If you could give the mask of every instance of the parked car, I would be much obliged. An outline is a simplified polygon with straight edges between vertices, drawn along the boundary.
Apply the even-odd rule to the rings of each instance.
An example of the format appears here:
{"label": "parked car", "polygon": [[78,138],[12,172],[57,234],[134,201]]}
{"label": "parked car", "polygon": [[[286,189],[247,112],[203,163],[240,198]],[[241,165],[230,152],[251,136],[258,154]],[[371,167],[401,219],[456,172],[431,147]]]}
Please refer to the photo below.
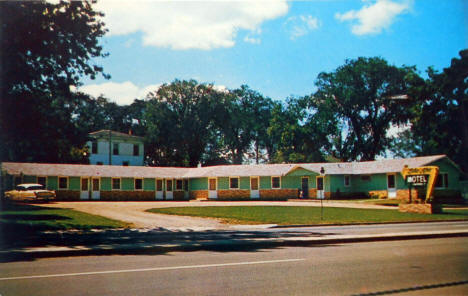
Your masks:
{"label": "parked car", "polygon": [[45,189],[43,185],[31,183],[25,184],[20,184],[16,186],[14,190],[6,191],[4,195],[6,200],[15,201],[38,201],[40,200],[45,201],[54,200],[56,197],[55,191]]}

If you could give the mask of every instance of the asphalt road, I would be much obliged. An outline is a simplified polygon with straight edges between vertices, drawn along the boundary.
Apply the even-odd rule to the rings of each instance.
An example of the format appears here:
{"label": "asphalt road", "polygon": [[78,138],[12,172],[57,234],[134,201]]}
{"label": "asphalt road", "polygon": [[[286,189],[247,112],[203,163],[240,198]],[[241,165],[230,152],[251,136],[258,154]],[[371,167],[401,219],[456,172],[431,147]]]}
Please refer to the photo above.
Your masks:
{"label": "asphalt road", "polygon": [[207,251],[189,252],[177,252],[158,255],[96,256],[41,259],[0,264],[0,296],[21,295],[270,295],[389,295],[397,293],[401,295],[468,295],[468,238],[454,238],[327,245],[308,247],[271,248],[266,250],[211,252]]}

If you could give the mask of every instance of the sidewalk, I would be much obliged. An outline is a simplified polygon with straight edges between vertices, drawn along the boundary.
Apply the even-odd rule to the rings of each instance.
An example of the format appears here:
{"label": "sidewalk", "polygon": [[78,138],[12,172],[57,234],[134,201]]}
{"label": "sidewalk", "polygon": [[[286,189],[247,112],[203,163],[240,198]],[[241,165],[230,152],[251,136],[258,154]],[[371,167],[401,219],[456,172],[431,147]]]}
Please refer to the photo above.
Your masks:
{"label": "sidewalk", "polygon": [[372,232],[361,234],[347,234],[337,231],[337,227],[331,228],[327,233],[324,226],[321,231],[306,230],[302,231],[296,228],[289,228],[273,229],[256,225],[235,230],[187,231],[173,231],[165,229],[155,229],[151,230],[137,229],[97,230],[83,232],[79,231],[45,232],[36,237],[31,237],[28,242],[24,242],[11,246],[0,246],[0,262],[31,260],[42,257],[115,254],[165,253],[173,251],[186,251],[205,250],[226,252],[230,251],[275,248],[283,246],[307,246],[344,243],[417,239],[468,236],[468,228],[444,230],[404,231],[389,233],[378,233]]}

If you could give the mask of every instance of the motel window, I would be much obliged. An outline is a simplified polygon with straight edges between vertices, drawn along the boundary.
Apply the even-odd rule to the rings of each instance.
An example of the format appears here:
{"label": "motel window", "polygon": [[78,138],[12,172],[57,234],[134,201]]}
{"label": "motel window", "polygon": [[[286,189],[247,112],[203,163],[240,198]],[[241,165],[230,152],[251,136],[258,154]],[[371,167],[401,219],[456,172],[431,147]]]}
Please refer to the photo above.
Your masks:
{"label": "motel window", "polygon": [[139,156],[139,146],[138,144],[134,144],[133,147],[133,155],[135,156]]}
{"label": "motel window", "polygon": [[14,186],[16,186],[22,183],[22,177],[20,176],[15,176],[14,179]]}
{"label": "motel window", "polygon": [[344,178],[344,185],[345,187],[349,187],[350,185],[350,177],[349,175],[345,175]]}
{"label": "motel window", "polygon": [[118,143],[114,143],[113,146],[113,155],[119,155],[119,145]]}
{"label": "motel window", "polygon": [[229,181],[230,189],[239,189],[239,177],[232,177],[234,178],[230,178]]}
{"label": "motel window", "polygon": [[157,180],[156,181],[156,190],[158,191],[162,191],[163,189],[163,181],[159,179]]}
{"label": "motel window", "polygon": [[173,185],[173,184],[172,180],[166,180],[166,191],[172,191]]}
{"label": "motel window", "polygon": [[448,174],[446,173],[439,173],[437,178],[436,181],[435,187],[438,188],[448,188]]}
{"label": "motel window", "polygon": [[66,177],[59,177],[59,189],[68,189],[68,178]]}
{"label": "motel window", "polygon": [[277,189],[281,188],[281,186],[280,177],[272,177],[271,180],[272,187],[273,189]]}
{"label": "motel window", "polygon": [[371,176],[369,175],[362,175],[361,178],[362,181],[371,181]]}
{"label": "motel window", "polygon": [[389,175],[387,175],[387,187],[391,189],[394,189],[395,187],[395,175],[393,174]]}
{"label": "motel window", "polygon": [[121,188],[121,179],[119,178],[112,178],[112,190],[120,190]]}
{"label": "motel window", "polygon": [[97,141],[93,141],[92,144],[92,154],[97,154],[98,152],[98,145]]}
{"label": "motel window", "polygon": [[142,190],[143,188],[143,179],[139,178],[137,178],[136,177],[134,186],[135,190]]}
{"label": "motel window", "polygon": [[176,180],[176,190],[180,191],[183,190],[183,180]]}
{"label": "motel window", "polygon": [[46,177],[37,177],[37,183],[43,185],[45,187],[47,187],[46,182],[47,184],[46,179]]}
{"label": "motel window", "polygon": [[184,183],[183,188],[184,186],[184,191],[188,191],[189,184],[188,179],[184,179]]}

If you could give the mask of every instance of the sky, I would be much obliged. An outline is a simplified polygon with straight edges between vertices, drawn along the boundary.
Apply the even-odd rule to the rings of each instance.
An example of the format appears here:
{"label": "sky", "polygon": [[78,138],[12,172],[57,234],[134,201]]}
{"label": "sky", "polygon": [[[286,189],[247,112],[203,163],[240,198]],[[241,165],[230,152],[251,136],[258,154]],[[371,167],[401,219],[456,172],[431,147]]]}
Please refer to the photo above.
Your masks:
{"label": "sky", "polygon": [[109,31],[100,41],[109,56],[95,61],[104,67],[104,72],[112,76],[108,81],[102,77],[92,80],[84,78],[78,90],[97,97],[101,94],[120,105],[131,104],[135,98],[141,99],[164,83],[170,83],[176,79],[183,80],[194,79],[201,83],[211,83],[221,88],[235,89],[245,84],[267,97],[277,100],[308,95],[316,90],[314,84],[319,72],[332,72],[348,60],[360,57],[382,57],[395,66],[415,65],[423,76],[429,65],[439,70],[449,66],[451,59],[458,56],[459,51],[468,47],[468,0],[343,0],[287,1],[282,0],[246,1],[214,1],[100,0],[94,9],[105,13],[104,21]]}

